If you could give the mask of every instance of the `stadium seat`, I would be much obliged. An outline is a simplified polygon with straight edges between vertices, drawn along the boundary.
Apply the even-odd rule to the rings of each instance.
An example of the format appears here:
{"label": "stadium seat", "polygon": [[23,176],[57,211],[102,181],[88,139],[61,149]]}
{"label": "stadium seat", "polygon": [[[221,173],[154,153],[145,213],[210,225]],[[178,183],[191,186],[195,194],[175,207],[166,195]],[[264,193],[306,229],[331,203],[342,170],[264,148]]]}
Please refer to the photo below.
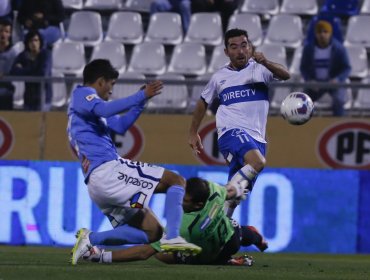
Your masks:
{"label": "stadium seat", "polygon": [[102,23],[101,16],[98,12],[88,11],[79,11],[72,13],[67,33],[66,42],[80,42],[87,46],[94,46],[98,44],[102,41],[103,37]]}
{"label": "stadium seat", "polygon": [[122,0],[86,0],[86,1],[84,5],[84,9],[107,10],[117,10],[122,8]]}
{"label": "stadium seat", "polygon": [[[186,84],[167,84],[164,82],[165,85],[162,90],[161,94],[149,100],[148,105],[148,109],[163,110],[171,111],[176,110],[185,110],[187,106],[188,102],[188,90]],[[166,73],[157,77],[157,79],[162,80],[185,81],[185,77],[182,75],[171,73]]]}
{"label": "stadium seat", "polygon": [[286,51],[285,47],[277,45],[267,45],[265,44],[258,47],[257,46],[257,51],[259,51],[263,53],[266,58],[274,62],[281,64],[286,67],[287,65],[287,58]]}
{"label": "stadium seat", "polygon": [[229,62],[229,58],[225,55],[224,50],[225,49],[224,45],[221,45],[214,47],[210,61],[207,71],[208,73],[212,73],[216,71],[223,66]]}
{"label": "stadium seat", "polygon": [[299,77],[301,76],[300,67],[301,59],[303,50],[303,46],[300,46],[295,49],[290,67],[289,66],[289,71],[292,76],[295,77]]}
{"label": "stadium seat", "polygon": [[343,38],[342,29],[341,25],[342,25],[340,18],[336,17],[333,17],[329,15],[316,15],[318,16],[313,16],[310,21],[307,28],[306,35],[305,43],[308,42],[313,42],[315,38],[315,27],[316,23],[320,20],[324,20],[330,22],[333,28],[333,37],[337,39],[338,41],[343,42]]}
{"label": "stadium seat", "polygon": [[351,78],[363,78],[367,77],[369,72],[368,65],[367,53],[365,47],[357,46],[348,46],[346,47],[350,61],[351,67],[352,67],[350,75]]}
{"label": "stadium seat", "polygon": [[57,42],[54,46],[52,52],[52,74],[59,73],[69,74],[73,74],[78,76],[82,75],[83,69],[86,63],[85,58],[85,54],[84,47],[82,43],[72,42]]}
{"label": "stadium seat", "polygon": [[150,7],[152,0],[127,0],[124,6],[125,11],[126,10],[139,12],[148,13],[150,12]]}
{"label": "stadium seat", "polygon": [[283,0],[280,11],[280,13],[292,14],[305,15],[313,15],[317,14],[318,10],[318,7],[317,0],[306,0],[302,1],[292,0]]}
{"label": "stadium seat", "polygon": [[205,48],[202,44],[196,43],[183,43],[178,45],[174,48],[172,56],[168,68],[168,72],[176,73],[186,75],[203,75],[206,71],[206,57]]}
{"label": "stadium seat", "polygon": [[63,6],[67,9],[72,9],[79,10],[83,9],[83,0],[62,0]]}
{"label": "stadium seat", "polygon": [[163,45],[159,43],[155,42],[146,42],[139,44],[134,47],[130,62],[128,68],[128,72],[137,72],[142,73],[146,75],[160,75],[166,72],[166,68],[165,49]]}
{"label": "stadium seat", "polygon": [[326,0],[322,7],[320,11],[320,13],[324,13],[337,16],[350,16],[357,15],[359,12],[359,0]]}
{"label": "stadium seat", "polygon": [[215,46],[221,44],[223,39],[221,17],[219,13],[196,13],[192,14],[190,24],[184,40],[184,42],[199,43],[211,46]]}
{"label": "stadium seat", "polygon": [[370,14],[370,0],[364,0],[362,4],[361,10],[361,14]]}
{"label": "stadium seat", "polygon": [[354,16],[350,18],[348,22],[346,36],[345,41],[345,45],[354,45],[363,46],[367,48],[370,48],[370,33],[363,29],[370,26],[370,15],[360,15],[358,16]]}
{"label": "stadium seat", "polygon": [[[370,115],[370,88],[360,88],[358,91],[357,95],[353,103],[353,109],[360,112],[363,115]],[[369,85],[370,84],[370,80],[368,77],[364,79],[363,78],[362,83]]]}
{"label": "stadium seat", "polygon": [[91,58],[91,60],[100,58],[107,59],[108,59],[117,70],[119,73],[123,73],[125,71],[126,67],[126,60],[125,49],[122,43],[113,41],[105,41],[103,42],[102,42],[98,45],[94,47],[93,52]]}
{"label": "stadium seat", "polygon": [[144,34],[143,30],[143,26],[141,14],[136,12],[121,11],[123,12],[116,12],[112,14],[109,20],[108,28],[107,33],[105,39],[107,41],[116,41],[121,42],[125,44],[138,44],[142,42]]}
{"label": "stadium seat", "polygon": [[[66,83],[64,82],[53,82],[52,85],[52,95],[51,106],[55,108],[60,108],[67,104],[67,90]],[[61,73],[56,73],[52,76],[54,77],[58,77],[63,78],[65,74]]]}
{"label": "stadium seat", "polygon": [[126,82],[125,80],[122,84],[122,82],[117,82],[114,87],[113,89],[113,93],[111,96],[112,100],[116,99],[126,97],[131,95],[139,91],[140,87],[144,85],[146,83],[144,74],[135,72],[126,72],[121,74],[120,73],[119,79],[137,80],[142,80],[142,83]]}
{"label": "stadium seat", "polygon": [[243,4],[242,4],[240,9],[242,13],[252,13],[263,14],[274,15],[278,14],[279,10],[279,1],[277,0],[244,0]]}
{"label": "stadium seat", "polygon": [[303,36],[303,32],[302,21],[300,17],[296,15],[280,14],[282,15],[277,15],[273,17],[270,21],[267,31],[266,38],[265,36],[264,44],[272,44],[281,45],[286,47],[295,48],[302,44]]}
{"label": "stadium seat", "polygon": [[261,45],[263,37],[263,33],[261,21],[260,16],[256,14],[244,13],[238,13],[232,15],[229,20],[228,26],[227,30],[228,29],[236,28],[243,29],[247,28],[248,36],[250,41],[256,46],[257,46]]}
{"label": "stadium seat", "polygon": [[181,43],[183,39],[183,35],[181,19],[180,15],[178,13],[162,12],[160,13],[156,13],[150,16],[150,19],[148,29],[146,33],[145,40],[147,42],[158,42],[167,45],[176,45]]}

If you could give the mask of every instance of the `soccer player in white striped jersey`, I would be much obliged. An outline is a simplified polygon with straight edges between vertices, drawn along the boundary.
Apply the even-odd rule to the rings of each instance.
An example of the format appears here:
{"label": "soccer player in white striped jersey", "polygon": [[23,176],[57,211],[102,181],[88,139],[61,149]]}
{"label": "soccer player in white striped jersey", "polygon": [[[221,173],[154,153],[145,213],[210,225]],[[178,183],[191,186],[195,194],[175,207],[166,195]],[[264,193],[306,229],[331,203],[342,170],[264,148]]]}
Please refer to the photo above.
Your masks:
{"label": "soccer player in white striped jersey", "polygon": [[[108,60],[102,59],[95,59],[85,66],[83,73],[83,85],[78,87],[73,91],[68,111],[68,134],[71,145],[79,157],[90,197],[109,219],[114,229],[103,232],[92,232],[86,229],[80,229],[77,234],[77,240],[72,250],[71,264],[75,265],[80,257],[94,245],[114,245],[147,243],[159,240],[162,236],[162,227],[153,213],[148,208],[149,202],[153,194],[159,192],[166,193],[165,212],[167,221],[166,236],[161,239],[161,249],[165,251],[180,250],[198,253],[201,248],[188,242],[179,235],[180,227],[183,213],[182,204],[185,191],[185,180],[179,175],[162,167],[140,162],[135,162],[119,156],[110,135],[111,130],[123,135],[140,115],[147,100],[159,94],[163,86],[161,81],[153,81],[131,96],[108,102],[111,92],[118,76],[118,72],[114,69]],[[125,112],[125,115],[117,115]]]}
{"label": "soccer player in white striped jersey", "polygon": [[275,80],[287,80],[291,76],[284,66],[269,60],[260,52],[254,51],[254,47],[249,40],[247,31],[239,29],[231,29],[226,32],[224,41],[225,47],[224,51],[230,62],[215,72],[202,92],[195,109],[189,133],[188,143],[197,155],[203,147],[198,132],[200,125],[208,106],[214,99],[218,98],[220,104],[216,113],[216,124],[218,136],[218,146],[229,167],[229,180],[231,184],[239,184],[243,181],[248,181],[248,190],[252,190],[257,174],[262,171],[266,163],[265,156],[266,146],[265,133],[269,107],[268,90],[268,84]]}

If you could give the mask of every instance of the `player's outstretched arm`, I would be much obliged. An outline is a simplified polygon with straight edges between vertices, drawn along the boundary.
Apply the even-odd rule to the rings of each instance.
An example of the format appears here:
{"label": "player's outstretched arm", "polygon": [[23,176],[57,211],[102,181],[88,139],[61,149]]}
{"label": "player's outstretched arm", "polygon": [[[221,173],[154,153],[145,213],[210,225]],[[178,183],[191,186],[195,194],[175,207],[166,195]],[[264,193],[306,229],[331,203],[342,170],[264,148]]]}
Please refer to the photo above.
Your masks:
{"label": "player's outstretched arm", "polygon": [[274,77],[276,77],[279,79],[283,80],[287,80],[290,78],[290,74],[284,66],[278,63],[273,62],[267,59],[262,52],[254,52],[253,57],[253,58],[257,63],[261,64],[267,68],[267,69],[273,73]]}
{"label": "player's outstretched arm", "polygon": [[203,146],[199,135],[198,132],[201,122],[203,119],[205,115],[207,107],[207,103],[202,99],[199,99],[197,103],[194,111],[189,133],[188,141],[189,145],[194,152],[195,154],[199,154],[201,149],[203,149]]}
{"label": "player's outstretched arm", "polygon": [[108,127],[117,133],[122,135],[126,133],[126,132],[135,122],[139,117],[144,109],[144,104],[132,107],[127,113],[121,116],[117,115],[111,117],[107,119]]}

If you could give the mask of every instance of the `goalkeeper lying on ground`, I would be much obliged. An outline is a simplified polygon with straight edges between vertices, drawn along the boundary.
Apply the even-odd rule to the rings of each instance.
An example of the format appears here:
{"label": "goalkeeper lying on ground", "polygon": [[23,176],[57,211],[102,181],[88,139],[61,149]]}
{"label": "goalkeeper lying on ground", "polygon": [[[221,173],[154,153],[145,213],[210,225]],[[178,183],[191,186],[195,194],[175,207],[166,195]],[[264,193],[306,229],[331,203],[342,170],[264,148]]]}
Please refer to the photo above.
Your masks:
{"label": "goalkeeper lying on ground", "polygon": [[224,188],[214,183],[208,182],[199,178],[192,178],[187,181],[185,194],[183,204],[184,214],[181,226],[181,235],[189,242],[196,244],[202,248],[202,252],[195,256],[187,255],[180,252],[175,252],[164,254],[160,252],[159,242],[143,245],[134,246],[129,248],[115,251],[106,251],[95,246],[90,249],[84,256],[85,260],[102,263],[134,261],[139,260],[145,260],[154,255],[160,261],[170,264],[235,264],[244,265],[246,260],[242,258],[232,258],[232,255],[238,252],[240,246],[244,246],[255,245],[260,251],[264,251],[267,247],[267,243],[255,228],[251,226],[243,226],[241,227],[227,217],[223,209],[225,200],[234,198],[240,196],[233,187]]}

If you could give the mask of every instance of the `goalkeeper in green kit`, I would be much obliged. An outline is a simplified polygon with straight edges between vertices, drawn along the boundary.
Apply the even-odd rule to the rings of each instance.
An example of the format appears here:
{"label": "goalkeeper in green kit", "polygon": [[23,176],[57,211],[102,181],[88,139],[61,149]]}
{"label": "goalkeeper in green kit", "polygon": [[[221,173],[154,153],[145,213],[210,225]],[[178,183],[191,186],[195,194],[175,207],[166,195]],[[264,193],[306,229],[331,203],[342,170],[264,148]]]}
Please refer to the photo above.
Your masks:
{"label": "goalkeeper in green kit", "polygon": [[186,191],[183,202],[184,215],[181,226],[180,234],[189,242],[196,244],[202,248],[202,252],[194,256],[175,251],[165,254],[160,251],[159,242],[149,244],[134,246],[127,249],[112,251],[106,251],[95,246],[90,249],[83,257],[85,260],[102,263],[135,261],[140,260],[145,260],[154,255],[160,261],[170,264],[210,264],[221,265],[226,264],[245,265],[248,260],[243,257],[233,258],[232,255],[238,252],[240,246],[246,246],[255,245],[260,251],[264,251],[267,247],[267,243],[256,229],[251,226],[240,226],[234,221],[227,217],[224,211],[224,206],[225,200],[239,198],[243,196],[240,190],[228,184],[225,188],[197,177],[186,180]]}

